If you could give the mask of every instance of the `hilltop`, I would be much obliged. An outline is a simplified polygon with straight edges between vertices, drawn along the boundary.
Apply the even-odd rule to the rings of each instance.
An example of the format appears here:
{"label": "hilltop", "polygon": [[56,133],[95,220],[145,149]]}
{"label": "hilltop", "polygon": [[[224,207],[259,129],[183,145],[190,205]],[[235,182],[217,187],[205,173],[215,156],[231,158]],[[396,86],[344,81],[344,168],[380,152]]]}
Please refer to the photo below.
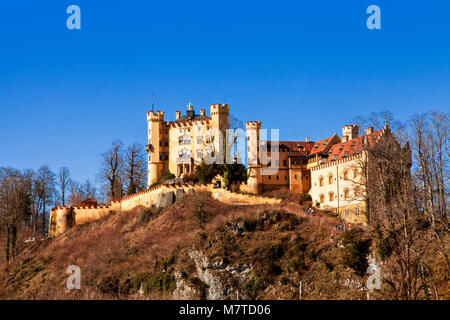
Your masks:
{"label": "hilltop", "polygon": [[[296,202],[285,200],[276,205],[231,205],[214,200],[209,193],[196,193],[183,199],[166,209],[150,208],[139,208],[126,212],[116,212],[102,219],[73,227],[57,238],[32,244],[7,267],[3,265],[0,271],[0,299],[299,299],[299,282],[302,281],[302,295],[304,299],[366,299],[366,292],[363,286],[367,276],[363,274],[367,266],[365,256],[370,249],[369,232],[356,228],[348,232],[336,227],[338,219],[322,212],[308,213]],[[67,267],[71,265],[78,265],[81,269],[81,290],[66,291]]]}

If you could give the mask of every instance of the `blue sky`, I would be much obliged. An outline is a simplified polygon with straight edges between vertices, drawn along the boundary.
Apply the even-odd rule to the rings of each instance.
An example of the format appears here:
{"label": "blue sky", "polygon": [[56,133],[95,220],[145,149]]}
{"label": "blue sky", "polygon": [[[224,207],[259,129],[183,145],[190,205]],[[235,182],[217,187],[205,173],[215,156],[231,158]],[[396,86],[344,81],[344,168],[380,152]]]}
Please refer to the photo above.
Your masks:
{"label": "blue sky", "polygon": [[[151,107],[152,90],[156,96],[156,108],[166,111],[166,119],[174,120],[176,110],[184,110],[187,103],[192,102],[197,110],[218,102],[230,103],[232,114],[243,121],[260,120],[265,128],[280,128],[280,140],[319,139],[341,131],[340,127],[358,115],[366,115],[388,109],[401,120],[430,109],[450,110],[450,1],[397,1],[361,0],[332,1],[121,1],[7,1],[0,6],[0,166],[37,169],[41,164],[48,164],[55,171],[62,166],[68,166],[77,180],[94,179],[99,166],[100,154],[117,138],[128,144],[134,142],[146,143],[146,113]],[[381,7],[382,30],[367,30],[365,9],[373,3]],[[66,25],[66,9],[71,3],[81,7],[81,30],[67,30]]]}

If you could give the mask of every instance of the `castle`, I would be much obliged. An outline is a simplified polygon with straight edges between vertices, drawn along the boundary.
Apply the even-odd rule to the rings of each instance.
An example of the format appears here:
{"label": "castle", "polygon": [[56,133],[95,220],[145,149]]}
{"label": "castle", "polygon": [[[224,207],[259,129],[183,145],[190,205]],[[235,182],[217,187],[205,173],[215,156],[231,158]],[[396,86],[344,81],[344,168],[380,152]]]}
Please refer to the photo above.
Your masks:
{"label": "castle", "polygon": [[148,189],[106,205],[89,204],[78,207],[59,207],[51,209],[49,223],[49,237],[60,235],[72,226],[101,218],[115,211],[126,211],[138,207],[167,207],[188,193],[200,191],[209,191],[214,198],[224,202],[244,204],[271,204],[280,203],[280,199],[269,198],[260,196],[265,190],[287,188],[296,193],[310,194],[313,206],[334,211],[346,221],[352,223],[366,223],[365,179],[371,174],[363,171],[365,162],[370,161],[365,148],[375,146],[382,138],[394,141],[399,151],[411,152],[408,144],[401,148],[387,125],[383,129],[375,131],[373,127],[366,128],[363,135],[359,135],[359,126],[350,124],[342,126],[342,135],[335,134],[327,138],[314,142],[307,139],[303,141],[268,141],[259,121],[246,122],[246,138],[241,135],[241,142],[246,143],[247,165],[247,182],[238,186],[239,192],[231,192],[222,188],[217,189],[214,185],[195,185],[182,183],[174,184],[160,183],[168,172],[179,178],[191,173],[206,158],[219,158],[221,149],[225,148],[223,137],[229,127],[229,104],[211,104],[209,117],[203,108],[196,115],[193,104],[188,104],[185,116],[176,110],[176,120],[168,122],[164,120],[164,111],[147,112],[148,132],[148,143],[146,147],[148,154]]}
{"label": "castle", "polygon": [[148,144],[146,147],[148,154],[148,186],[155,184],[167,173],[172,173],[178,177],[182,177],[184,174],[192,172],[196,164],[200,164],[204,156],[210,155],[216,150],[221,149],[220,140],[215,138],[218,132],[224,133],[229,126],[229,105],[225,104],[212,104],[210,107],[210,117],[207,116],[205,109],[200,109],[200,114],[195,114],[194,105],[190,104],[187,107],[186,114],[182,116],[180,111],[176,111],[176,120],[169,122],[165,121],[163,111],[158,111],[155,113],[151,111],[147,113],[148,131]]}
{"label": "castle", "polygon": [[[342,135],[335,134],[319,141],[280,141],[279,142],[263,140],[261,133],[261,121],[246,122],[246,133],[248,176],[247,184],[241,187],[241,191],[259,194],[266,190],[281,188],[287,188],[296,193],[308,193],[311,197],[314,206],[335,211],[348,221],[357,222],[364,222],[365,199],[362,166],[367,156],[364,150],[364,145],[373,146],[383,137],[394,138],[387,125],[381,130],[375,131],[373,127],[366,128],[363,136],[359,136],[360,127],[350,124],[342,126]],[[202,108],[199,115],[195,113],[193,105],[189,104],[183,117],[180,111],[176,111],[176,120],[166,123],[163,111],[147,112],[148,128],[148,185],[154,184],[166,173],[170,172],[179,177],[192,172],[195,165],[200,163],[205,155],[210,155],[212,151],[222,148],[214,132],[222,133],[229,127],[229,104],[211,104],[209,118]]]}

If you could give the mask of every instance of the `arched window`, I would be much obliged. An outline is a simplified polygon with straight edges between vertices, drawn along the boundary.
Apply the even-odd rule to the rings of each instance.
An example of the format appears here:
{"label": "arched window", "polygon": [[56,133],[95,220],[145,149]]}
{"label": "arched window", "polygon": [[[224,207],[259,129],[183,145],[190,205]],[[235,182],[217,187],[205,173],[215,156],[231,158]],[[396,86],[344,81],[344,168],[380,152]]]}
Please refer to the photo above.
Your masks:
{"label": "arched window", "polygon": [[323,186],[324,184],[324,179],[321,175],[319,178],[319,186]]}
{"label": "arched window", "polygon": [[334,201],[334,194],[335,193],[331,192],[329,194],[329,199],[330,203],[332,201]]}
{"label": "arched window", "polygon": [[331,173],[328,177],[328,183],[331,184],[333,183],[333,176]]}

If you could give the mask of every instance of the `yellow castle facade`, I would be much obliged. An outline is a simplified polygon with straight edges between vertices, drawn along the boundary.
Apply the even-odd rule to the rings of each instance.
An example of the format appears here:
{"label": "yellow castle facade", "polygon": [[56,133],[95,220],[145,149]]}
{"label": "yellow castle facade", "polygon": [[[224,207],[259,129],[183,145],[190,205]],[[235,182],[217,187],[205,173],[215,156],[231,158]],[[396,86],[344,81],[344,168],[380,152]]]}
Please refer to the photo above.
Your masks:
{"label": "yellow castle facade", "polygon": [[200,163],[205,156],[210,155],[221,148],[219,139],[215,139],[217,132],[224,133],[229,126],[229,105],[225,104],[214,104],[210,105],[210,116],[206,116],[206,109],[200,109],[200,114],[196,114],[193,105],[189,104],[187,107],[186,114],[182,116],[180,111],[176,111],[176,120],[169,122],[165,120],[163,111],[158,111],[155,113],[151,111],[147,113],[148,131],[148,144],[146,147],[148,154],[148,186],[155,184],[167,173],[172,173],[177,177],[181,177],[185,174],[192,172],[195,165]]}
{"label": "yellow castle facade", "polygon": [[[246,185],[241,187],[242,192],[260,194],[267,190],[285,188],[297,193],[310,194],[313,206],[334,211],[350,222],[365,223],[365,202],[364,175],[361,171],[367,156],[364,147],[374,145],[380,139],[387,136],[393,138],[387,125],[382,129],[375,132],[373,127],[366,128],[363,135],[359,135],[360,129],[357,125],[343,125],[341,135],[335,134],[319,141],[311,141],[307,138],[303,141],[267,141],[267,134],[262,132],[262,122],[250,121],[246,123],[246,145],[248,178]],[[230,107],[226,104],[210,104],[210,116],[206,115],[205,109],[200,109],[200,113],[196,114],[193,105],[188,104],[185,116],[176,110],[176,120],[168,122],[164,119],[164,111],[147,112],[148,130],[148,185],[151,186],[158,182],[166,173],[171,173],[180,178],[192,172],[197,164],[201,163],[204,158],[223,148],[217,133],[224,135],[229,126]]]}

